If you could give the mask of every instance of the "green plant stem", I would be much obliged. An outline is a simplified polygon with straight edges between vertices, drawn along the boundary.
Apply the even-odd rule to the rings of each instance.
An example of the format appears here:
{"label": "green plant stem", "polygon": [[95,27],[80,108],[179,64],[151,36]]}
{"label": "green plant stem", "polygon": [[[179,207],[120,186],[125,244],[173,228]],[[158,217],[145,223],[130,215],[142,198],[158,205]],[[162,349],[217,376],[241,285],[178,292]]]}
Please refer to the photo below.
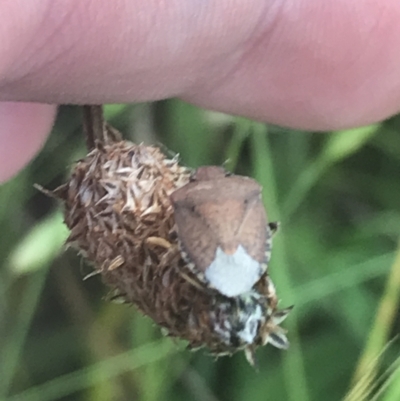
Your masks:
{"label": "green plant stem", "polygon": [[108,359],[88,367],[81,369],[49,381],[6,399],[5,401],[49,401],[62,398],[78,391],[83,390],[125,373],[165,358],[173,353],[179,350],[168,338],[162,340],[146,344],[131,351]]}
{"label": "green plant stem", "polygon": [[29,329],[39,301],[47,275],[48,269],[45,268],[29,276],[27,286],[23,293],[19,310],[16,315],[16,325],[12,330],[12,334],[6,340],[1,357],[0,370],[0,397],[5,396],[8,392],[16,371]]}
{"label": "green plant stem", "polygon": [[398,308],[400,297],[400,241],[399,243],[396,255],[389,274],[381,301],[377,311],[375,319],[366,345],[357,365],[353,379],[353,383],[364,382],[366,391],[368,384],[373,381],[377,374],[378,364],[374,362],[388,342],[390,333]]}
{"label": "green plant stem", "polygon": [[[254,132],[252,136],[252,144],[254,164],[254,174],[256,179],[260,182],[263,187],[263,198],[268,205],[269,214],[276,220],[281,220],[280,208],[278,204],[278,196],[272,156],[267,135],[267,129],[265,125],[255,124],[253,126]],[[302,352],[298,334],[298,324],[295,313],[292,313],[288,319],[286,325],[289,331],[291,346],[288,352],[284,354],[283,360],[286,389],[288,393],[287,401],[306,401],[310,400],[307,383]],[[291,282],[286,255],[287,253],[285,248],[284,233],[280,232],[274,240],[274,265],[279,268],[270,272],[276,282],[279,294],[284,293],[290,295],[293,291],[293,286]]]}

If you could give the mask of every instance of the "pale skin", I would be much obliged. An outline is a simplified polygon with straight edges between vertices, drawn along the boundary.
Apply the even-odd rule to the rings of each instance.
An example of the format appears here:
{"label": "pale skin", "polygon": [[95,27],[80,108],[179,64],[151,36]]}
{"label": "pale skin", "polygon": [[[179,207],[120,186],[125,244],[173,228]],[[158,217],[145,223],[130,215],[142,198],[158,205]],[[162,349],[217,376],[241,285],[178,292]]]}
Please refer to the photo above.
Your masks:
{"label": "pale skin", "polygon": [[286,126],[307,129],[330,130],[364,125],[381,120],[398,112],[400,107],[400,2],[396,0],[170,0],[1,0],[0,9],[0,182],[8,179],[22,168],[40,149],[53,124],[57,104],[72,103],[77,104],[149,101],[173,97],[178,97],[203,107]]}

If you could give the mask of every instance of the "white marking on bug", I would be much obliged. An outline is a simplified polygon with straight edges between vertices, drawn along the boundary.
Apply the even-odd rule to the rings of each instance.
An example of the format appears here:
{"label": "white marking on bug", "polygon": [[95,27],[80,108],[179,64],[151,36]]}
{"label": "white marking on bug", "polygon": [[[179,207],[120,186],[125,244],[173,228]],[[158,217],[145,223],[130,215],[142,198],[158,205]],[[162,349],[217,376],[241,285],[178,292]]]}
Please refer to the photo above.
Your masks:
{"label": "white marking on bug", "polygon": [[246,321],[245,326],[242,330],[238,332],[238,335],[245,343],[250,344],[254,342],[257,335],[258,327],[260,323],[263,319],[262,308],[257,304],[256,308],[251,315],[249,315]]}
{"label": "white marking on bug", "polygon": [[262,274],[261,264],[252,258],[240,244],[234,254],[230,255],[227,254],[218,246],[214,260],[206,270],[205,272],[205,276],[209,283],[221,293],[229,297],[234,297],[250,291],[255,283],[258,281]]}

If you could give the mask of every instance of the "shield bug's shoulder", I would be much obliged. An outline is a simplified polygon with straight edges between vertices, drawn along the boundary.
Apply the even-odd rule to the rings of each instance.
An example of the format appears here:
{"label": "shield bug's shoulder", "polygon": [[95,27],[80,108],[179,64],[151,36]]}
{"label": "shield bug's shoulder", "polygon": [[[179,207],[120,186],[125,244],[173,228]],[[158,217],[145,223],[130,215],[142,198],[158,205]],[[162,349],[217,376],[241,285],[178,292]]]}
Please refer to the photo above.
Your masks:
{"label": "shield bug's shoulder", "polygon": [[197,169],[189,183],[172,193],[171,197],[179,240],[182,248],[190,262],[194,265],[194,270],[204,281],[224,295],[234,297],[249,291],[265,271],[270,247],[270,238],[272,233],[268,225],[266,213],[261,200],[261,187],[255,180],[245,177],[227,174],[222,168],[214,166],[208,166]]}

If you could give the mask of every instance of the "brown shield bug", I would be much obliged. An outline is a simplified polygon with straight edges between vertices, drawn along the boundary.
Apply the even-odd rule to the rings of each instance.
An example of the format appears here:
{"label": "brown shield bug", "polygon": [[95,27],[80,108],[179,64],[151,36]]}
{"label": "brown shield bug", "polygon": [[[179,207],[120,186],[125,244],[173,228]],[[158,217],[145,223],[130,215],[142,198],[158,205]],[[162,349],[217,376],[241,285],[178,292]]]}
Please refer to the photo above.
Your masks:
{"label": "brown shield bug", "polygon": [[268,224],[266,213],[261,200],[261,186],[254,180],[247,177],[228,174],[223,168],[215,166],[205,166],[197,169],[193,175],[190,182],[172,193],[171,198],[177,231],[182,253],[192,271],[204,282],[227,297],[236,297],[249,291],[265,272],[270,258],[272,234],[277,230],[277,223]]}

